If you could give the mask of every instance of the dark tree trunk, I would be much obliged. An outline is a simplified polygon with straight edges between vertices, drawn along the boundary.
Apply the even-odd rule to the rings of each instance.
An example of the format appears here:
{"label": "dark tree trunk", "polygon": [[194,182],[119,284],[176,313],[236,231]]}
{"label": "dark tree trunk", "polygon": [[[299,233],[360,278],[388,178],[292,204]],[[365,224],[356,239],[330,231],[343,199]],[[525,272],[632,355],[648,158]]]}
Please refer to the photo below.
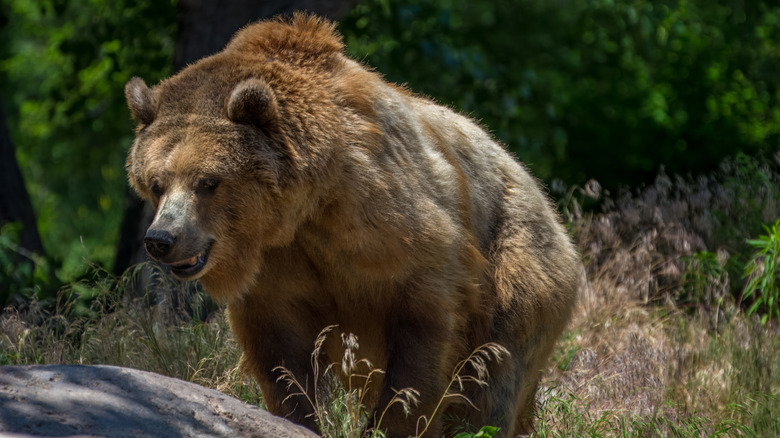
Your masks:
{"label": "dark tree trunk", "polygon": [[10,137],[2,107],[0,105],[0,225],[11,222],[21,222],[22,228],[19,245],[26,252],[44,255],[43,247],[41,242],[33,209],[16,159],[14,146]]}
{"label": "dark tree trunk", "polygon": [[142,200],[129,188],[125,198],[125,205],[123,218],[120,230],[120,238],[117,246],[117,250],[114,263],[114,275],[121,275],[130,267],[146,260],[146,256],[143,244],[143,240],[146,230],[152,221],[154,213],[150,205]]}

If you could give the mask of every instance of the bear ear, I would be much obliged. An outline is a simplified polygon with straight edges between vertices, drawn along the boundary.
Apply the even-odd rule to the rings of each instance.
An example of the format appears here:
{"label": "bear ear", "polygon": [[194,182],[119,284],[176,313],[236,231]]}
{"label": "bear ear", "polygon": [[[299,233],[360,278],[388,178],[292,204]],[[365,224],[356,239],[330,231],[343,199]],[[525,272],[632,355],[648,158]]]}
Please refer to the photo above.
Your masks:
{"label": "bear ear", "polygon": [[153,122],[155,118],[156,99],[152,91],[140,77],[134,77],[125,85],[125,96],[130,110],[134,119],[141,124],[147,125]]}
{"label": "bear ear", "polygon": [[272,130],[279,118],[278,107],[277,101],[274,93],[267,83],[259,79],[252,78],[240,82],[232,91],[227,101],[227,116],[232,122],[240,124],[251,125],[264,130]]}

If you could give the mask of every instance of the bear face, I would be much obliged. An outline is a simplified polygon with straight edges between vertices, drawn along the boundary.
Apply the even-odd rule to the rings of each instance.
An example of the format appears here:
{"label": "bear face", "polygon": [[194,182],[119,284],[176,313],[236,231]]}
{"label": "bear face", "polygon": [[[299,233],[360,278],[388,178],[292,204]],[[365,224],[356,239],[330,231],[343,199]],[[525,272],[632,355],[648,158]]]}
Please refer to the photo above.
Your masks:
{"label": "bear face", "polygon": [[[199,279],[209,294],[226,302],[231,328],[244,353],[245,365],[259,383],[268,410],[316,430],[312,407],[282,380],[281,366],[296,377],[314,400],[314,376],[342,357],[339,341],[329,341],[322,347],[324,366],[312,368],[311,353],[316,336],[332,324],[360,339],[360,354],[386,373],[371,383],[371,407],[393,438],[414,435],[423,416],[433,436],[444,432],[444,416],[461,417],[475,426],[493,425],[509,436],[528,432],[539,374],[568,318],[576,296],[577,255],[548,199],[526,169],[471,120],[388,82],[343,54],[343,46],[331,23],[299,14],[291,19],[260,22],[241,30],[222,52],[203,59],[152,88],[136,77],[124,89],[129,107],[139,126],[126,165],[131,186],[157,210],[145,239],[146,251],[182,280]],[[458,405],[452,396],[438,409],[454,368],[475,349],[487,343],[499,343],[512,355],[503,361],[488,364],[487,386],[465,383],[461,390],[471,404]],[[419,391],[419,401],[409,416],[393,399],[397,391],[409,388]]]}
{"label": "bear face", "polygon": [[[261,241],[265,244],[279,244],[289,239],[290,231],[278,226],[283,218],[273,218],[273,213],[281,210],[279,203],[292,182],[282,181],[291,157],[266,131],[254,127],[255,120],[268,120],[272,130],[273,117],[278,117],[273,96],[263,83],[252,79],[240,83],[226,99],[227,113],[220,116],[206,111],[183,116],[166,108],[167,98],[163,92],[152,93],[141,80],[137,79],[127,84],[127,93],[133,114],[140,122],[133,151],[127,164],[133,187],[152,204],[156,211],[155,218],[145,237],[145,245],[150,256],[162,263],[169,265],[173,274],[183,280],[218,277],[208,273],[213,270],[220,272],[223,265],[243,264],[246,259],[255,259],[242,270],[244,278],[224,279],[216,278],[215,292],[240,289],[252,277],[259,262],[259,247],[245,245],[247,241]],[[250,104],[254,112],[249,114]]]}
{"label": "bear face", "polygon": [[[146,252],[154,259],[169,266],[174,275],[183,280],[200,279],[214,296],[219,297],[244,290],[262,264],[262,254],[265,247],[289,244],[300,222],[310,215],[319,193],[324,192],[328,183],[322,174],[332,172],[323,165],[332,160],[332,150],[326,139],[334,136],[333,127],[350,123],[333,119],[338,111],[327,95],[286,89],[291,80],[308,90],[322,89],[320,75],[305,71],[302,60],[275,61],[271,52],[261,59],[243,54],[247,49],[238,40],[233,42],[237,50],[201,62],[198,69],[191,69],[151,89],[139,78],[134,78],[126,84],[125,93],[132,115],[138,123],[135,141],[126,164],[131,185],[144,198],[150,200],[156,211],[155,218],[145,237]],[[269,82],[285,92],[283,102],[278,100]]]}

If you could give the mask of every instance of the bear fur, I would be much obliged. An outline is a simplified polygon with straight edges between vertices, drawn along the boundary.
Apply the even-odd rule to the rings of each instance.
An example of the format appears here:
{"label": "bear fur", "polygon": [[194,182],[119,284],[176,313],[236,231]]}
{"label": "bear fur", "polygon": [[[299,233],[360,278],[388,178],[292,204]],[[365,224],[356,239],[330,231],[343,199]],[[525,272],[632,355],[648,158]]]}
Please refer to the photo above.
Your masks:
{"label": "bear fur", "polygon": [[[259,382],[268,410],[317,431],[310,404],[280,379],[280,365],[291,372],[314,397],[311,356],[315,339],[324,328],[336,324],[341,332],[356,334],[361,345],[358,354],[386,373],[374,376],[369,393],[374,412],[381,413],[399,389],[411,388],[419,392],[419,402],[406,414],[399,403],[391,405],[380,424],[393,438],[418,434],[426,421],[430,437],[450,433],[443,419],[453,415],[477,428],[486,425],[501,427],[501,437],[529,432],[537,383],[553,346],[568,320],[575,300],[578,257],[552,206],[535,179],[486,132],[469,119],[393,84],[348,57],[332,24],[312,16],[298,15],[291,18],[260,22],[241,29],[223,51],[199,61],[150,89],[140,78],[131,79],[124,92],[138,128],[126,163],[131,186],[157,210],[144,242],[149,254],[182,280],[198,279],[210,295],[226,303],[231,327],[244,352],[245,366]],[[457,363],[488,341],[502,345],[511,355],[487,362],[487,387],[465,382],[461,392],[471,403],[454,396],[431,418]],[[321,359],[325,364],[340,361],[344,349],[335,335],[324,347]]]}

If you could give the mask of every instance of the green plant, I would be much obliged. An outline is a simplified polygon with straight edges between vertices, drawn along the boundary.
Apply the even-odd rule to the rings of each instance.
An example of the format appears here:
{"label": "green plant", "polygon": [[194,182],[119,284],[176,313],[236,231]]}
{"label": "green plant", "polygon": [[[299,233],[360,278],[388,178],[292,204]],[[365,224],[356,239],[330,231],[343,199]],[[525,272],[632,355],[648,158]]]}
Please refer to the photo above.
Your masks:
{"label": "green plant", "polygon": [[495,427],[489,426],[485,426],[475,433],[466,432],[460,433],[454,437],[456,438],[488,438],[493,437],[497,434],[500,429]]}
{"label": "green plant", "polygon": [[596,438],[607,437],[661,437],[665,436],[684,437],[705,437],[762,436],[740,422],[742,416],[750,416],[748,405],[754,402],[749,396],[741,403],[735,403],[724,407],[717,418],[713,419],[689,410],[686,406],[670,401],[659,411],[645,415],[634,415],[609,409],[598,411],[594,414],[588,407],[588,403],[574,394],[560,394],[555,387],[546,389],[544,402],[537,413],[536,430],[529,436],[537,438],[559,437],[579,437],[584,436]]}
{"label": "green plant", "polygon": [[17,296],[27,296],[39,291],[49,283],[49,267],[46,258],[26,250],[18,245],[21,231],[22,223],[7,223],[0,228],[0,286],[0,306],[4,305],[11,298]]}
{"label": "green plant", "polygon": [[[344,347],[344,355],[341,363],[328,364],[324,370],[320,371],[322,363],[322,349],[327,337],[337,326],[333,325],[324,328],[316,338],[311,356],[311,365],[314,377],[312,384],[314,397],[311,397],[306,389],[308,382],[302,382],[286,368],[278,366],[275,370],[280,372],[279,381],[284,381],[289,388],[296,387],[296,391],[287,397],[303,396],[314,410],[315,419],[323,435],[328,437],[361,438],[369,421],[369,414],[365,407],[364,398],[374,375],[383,373],[383,371],[375,368],[367,359],[355,360],[355,353],[359,347],[356,336],[349,334],[342,334],[342,343]],[[345,385],[334,385],[332,393],[325,397],[322,396],[321,385],[336,381],[335,376],[331,376],[331,370],[338,365],[345,378]],[[370,433],[371,437],[384,436],[381,431],[375,430]],[[398,401],[394,399],[393,403],[405,401],[399,397]],[[362,384],[355,383],[362,379]],[[366,372],[359,371],[365,367]]]}
{"label": "green plant", "polygon": [[769,319],[774,318],[780,321],[780,286],[778,282],[780,273],[778,269],[778,257],[780,257],[780,218],[770,227],[764,227],[767,232],[766,236],[762,235],[757,239],[750,239],[746,242],[757,250],[745,267],[744,276],[748,279],[743,292],[742,299],[754,298],[754,302],[749,308],[747,314],[762,312],[761,321],[764,325]]}
{"label": "green plant", "polygon": [[[711,190],[713,201],[710,208],[713,227],[709,230],[712,234],[708,241],[708,247],[727,247],[737,255],[746,255],[751,253],[751,246],[746,242],[746,238],[760,233],[768,223],[780,216],[780,162],[761,155],[751,156],[738,152],[734,157],[723,161],[715,175],[722,189]],[[732,278],[739,278],[744,268],[744,261],[727,267]],[[738,287],[740,282],[734,282],[734,286]],[[740,290],[731,290],[737,295]]]}
{"label": "green plant", "polygon": [[[510,355],[509,351],[504,347],[499,344],[490,342],[482,345],[473,350],[469,356],[458,363],[453,370],[450,381],[434,411],[429,415],[432,419],[439,411],[446,399],[451,398],[458,398],[470,404],[472,403],[461,393],[464,382],[472,382],[483,387],[487,386],[488,373],[486,363],[492,360],[501,361],[505,357]],[[464,373],[464,368],[468,365],[475,371],[476,375],[473,375]],[[430,423],[429,421],[425,421],[425,426],[417,436],[421,436],[426,432]],[[452,389],[457,385],[457,390]],[[484,436],[493,436],[491,435],[481,435]]]}
{"label": "green plant", "polygon": [[569,369],[573,359],[581,351],[581,347],[577,343],[577,338],[581,336],[582,332],[581,328],[564,332],[558,345],[551,358],[551,362],[559,371],[564,372]]}

